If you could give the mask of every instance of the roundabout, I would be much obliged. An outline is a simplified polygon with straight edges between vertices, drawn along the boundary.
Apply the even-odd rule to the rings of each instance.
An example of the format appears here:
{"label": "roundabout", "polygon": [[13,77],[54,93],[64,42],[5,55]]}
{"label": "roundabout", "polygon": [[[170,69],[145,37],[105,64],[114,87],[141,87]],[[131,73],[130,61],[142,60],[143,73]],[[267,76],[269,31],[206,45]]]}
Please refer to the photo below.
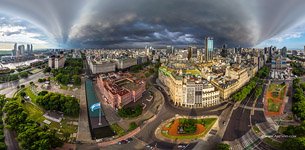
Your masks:
{"label": "roundabout", "polygon": [[155,135],[159,140],[168,142],[173,143],[188,143],[196,141],[204,138],[206,134],[210,131],[213,126],[218,119],[215,115],[215,117],[196,117],[182,116],[176,115],[176,116],[167,120],[160,124],[156,131],[155,130]]}

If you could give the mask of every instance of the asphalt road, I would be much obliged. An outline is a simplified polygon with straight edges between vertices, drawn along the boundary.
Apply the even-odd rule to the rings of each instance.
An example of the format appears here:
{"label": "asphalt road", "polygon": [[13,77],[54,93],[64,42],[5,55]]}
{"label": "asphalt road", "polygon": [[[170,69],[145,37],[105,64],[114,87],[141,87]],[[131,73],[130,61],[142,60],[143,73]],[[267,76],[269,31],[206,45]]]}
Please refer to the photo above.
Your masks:
{"label": "asphalt road", "polygon": [[16,87],[19,85],[23,85],[28,84],[31,82],[35,82],[40,78],[46,77],[44,73],[43,72],[39,72],[39,73],[31,75],[27,78],[18,80],[19,81],[13,81],[5,83],[0,84],[0,89],[3,89],[1,90],[0,90],[0,94],[5,94],[7,98],[8,97],[12,97],[15,92],[17,91]]}
{"label": "asphalt road", "polygon": [[[182,115],[202,116],[215,115],[220,115],[223,110],[224,109],[213,111],[216,109],[225,105],[226,104],[223,104],[216,106],[208,108],[196,109],[189,109],[173,106],[172,102],[170,102],[170,98],[164,90],[160,86],[156,85],[155,79],[152,79],[155,87],[160,90],[164,98],[164,104],[157,116],[157,118],[153,121],[145,126],[141,131],[141,132],[136,135],[136,139],[137,138],[150,145],[153,146],[157,145],[157,148],[164,149],[175,149],[177,146],[177,144],[168,143],[163,141],[161,141],[156,138],[154,133],[156,129],[161,123],[162,122],[173,117],[177,114]],[[197,143],[191,143],[184,149],[193,149]]]}
{"label": "asphalt road", "polygon": [[251,127],[250,126],[250,110],[239,107],[237,109],[233,111],[232,115],[224,135],[223,138],[224,141],[232,141],[236,139],[241,137],[249,131]]}

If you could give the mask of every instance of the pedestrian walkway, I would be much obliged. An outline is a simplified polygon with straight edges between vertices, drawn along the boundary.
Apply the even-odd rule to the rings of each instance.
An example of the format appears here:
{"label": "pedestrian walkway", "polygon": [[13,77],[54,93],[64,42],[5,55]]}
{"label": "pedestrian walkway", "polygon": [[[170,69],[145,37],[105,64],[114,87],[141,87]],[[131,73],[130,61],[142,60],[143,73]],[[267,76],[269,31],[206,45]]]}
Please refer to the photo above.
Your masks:
{"label": "pedestrian walkway", "polygon": [[252,109],[256,111],[264,111],[264,109],[262,108],[250,107],[251,106],[240,105],[239,107],[246,109],[252,110]]}
{"label": "pedestrian walkway", "polygon": [[96,141],[91,140],[91,136],[90,131],[88,119],[87,106],[86,98],[85,87],[84,81],[83,81],[81,86],[80,93],[80,108],[79,121],[78,125],[77,140],[78,141],[93,143]]}

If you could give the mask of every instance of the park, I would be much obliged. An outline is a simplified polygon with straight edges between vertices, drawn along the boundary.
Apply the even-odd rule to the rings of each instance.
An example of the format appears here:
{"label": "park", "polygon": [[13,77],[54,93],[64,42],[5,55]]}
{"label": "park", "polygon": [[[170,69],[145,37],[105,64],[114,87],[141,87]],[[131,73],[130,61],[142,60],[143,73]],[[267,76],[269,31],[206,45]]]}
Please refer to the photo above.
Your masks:
{"label": "park", "polygon": [[267,111],[267,115],[272,116],[274,116],[279,115],[283,113],[283,108],[285,95],[286,91],[286,87],[287,87],[285,83],[278,84],[276,83],[271,83],[268,88],[267,92],[266,93],[265,100],[266,100],[265,104]]}
{"label": "park", "polygon": [[177,118],[172,118],[168,120],[164,123],[160,125],[161,127],[161,136],[166,139],[177,142],[179,142],[183,141],[183,142],[195,140],[202,138],[208,133],[213,126],[217,119],[218,118],[193,118],[179,117],[175,117]]}

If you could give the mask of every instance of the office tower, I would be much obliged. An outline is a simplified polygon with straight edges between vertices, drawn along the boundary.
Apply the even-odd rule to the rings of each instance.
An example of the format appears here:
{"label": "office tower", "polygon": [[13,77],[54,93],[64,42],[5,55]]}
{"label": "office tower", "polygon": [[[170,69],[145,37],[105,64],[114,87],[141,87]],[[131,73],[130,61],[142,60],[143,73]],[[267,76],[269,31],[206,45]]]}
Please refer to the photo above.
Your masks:
{"label": "office tower", "polygon": [[287,48],[285,47],[284,46],[281,50],[281,56],[283,57],[287,57]]}
{"label": "office tower", "polygon": [[173,46],[168,45],[166,48],[166,53],[169,54],[174,54],[175,53],[174,48]]}
{"label": "office tower", "polygon": [[18,46],[16,42],[14,45],[14,50],[17,51],[17,46]]}
{"label": "office tower", "polygon": [[30,47],[32,53],[33,51],[33,45],[31,43]]}
{"label": "office tower", "polygon": [[272,51],[273,49],[271,45],[268,49],[269,55],[269,57],[272,57]]}
{"label": "office tower", "polygon": [[17,50],[17,42],[16,44],[15,42],[14,47],[12,51],[12,56],[16,56]]}
{"label": "office tower", "polygon": [[205,40],[205,61],[208,62],[212,60],[213,58],[213,48],[214,50],[213,43],[213,38],[211,37],[206,37]]}
{"label": "office tower", "polygon": [[268,48],[266,46],[264,49],[264,53],[262,54],[267,54],[268,50]]}
{"label": "office tower", "polygon": [[189,46],[188,53],[188,60],[195,59],[197,58],[197,48],[194,46]]}
{"label": "office tower", "polygon": [[17,51],[18,56],[23,56],[24,55],[25,47],[24,45],[19,45],[18,48],[18,53]]}
{"label": "office tower", "polygon": [[31,53],[31,49],[30,44],[27,44],[27,46],[26,53],[29,54]]}
{"label": "office tower", "polygon": [[228,54],[227,49],[227,45],[225,43],[222,47],[221,55],[222,57],[226,57]]}

